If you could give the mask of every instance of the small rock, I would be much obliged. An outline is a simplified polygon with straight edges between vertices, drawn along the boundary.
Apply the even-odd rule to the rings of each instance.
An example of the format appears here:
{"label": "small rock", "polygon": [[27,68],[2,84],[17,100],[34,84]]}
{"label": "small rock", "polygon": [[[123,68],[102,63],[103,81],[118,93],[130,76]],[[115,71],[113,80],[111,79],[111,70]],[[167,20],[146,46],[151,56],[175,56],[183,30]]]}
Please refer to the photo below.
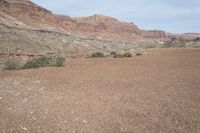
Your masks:
{"label": "small rock", "polygon": [[75,102],[75,104],[79,104],[81,102]]}
{"label": "small rock", "polygon": [[35,83],[40,83],[42,81],[36,80]]}
{"label": "small rock", "polygon": [[4,98],[0,97],[0,101],[1,100]]}
{"label": "small rock", "polygon": [[25,127],[20,127],[24,130],[26,131],[29,130]]}
{"label": "small rock", "polygon": [[86,124],[88,122],[86,120],[82,120],[84,121],[82,122]]}
{"label": "small rock", "polygon": [[43,91],[45,89],[42,88],[40,89],[39,90],[39,91]]}
{"label": "small rock", "polygon": [[19,85],[21,83],[19,81],[15,81],[14,83],[15,85]]}
{"label": "small rock", "polygon": [[7,110],[12,110],[12,107],[8,107]]}

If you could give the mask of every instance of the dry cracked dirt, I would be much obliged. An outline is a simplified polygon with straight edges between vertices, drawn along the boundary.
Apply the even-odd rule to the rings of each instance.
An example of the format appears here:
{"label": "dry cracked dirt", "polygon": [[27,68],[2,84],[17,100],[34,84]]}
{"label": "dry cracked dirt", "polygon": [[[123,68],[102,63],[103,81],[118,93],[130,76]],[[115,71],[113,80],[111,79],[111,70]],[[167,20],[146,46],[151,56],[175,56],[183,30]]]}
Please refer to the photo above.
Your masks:
{"label": "dry cracked dirt", "polygon": [[45,68],[30,70],[4,71],[0,70],[0,132],[3,133],[200,133],[200,49],[164,49],[162,50],[152,50],[149,56],[144,56],[122,59],[76,59],[67,61],[65,67],[59,68]]}

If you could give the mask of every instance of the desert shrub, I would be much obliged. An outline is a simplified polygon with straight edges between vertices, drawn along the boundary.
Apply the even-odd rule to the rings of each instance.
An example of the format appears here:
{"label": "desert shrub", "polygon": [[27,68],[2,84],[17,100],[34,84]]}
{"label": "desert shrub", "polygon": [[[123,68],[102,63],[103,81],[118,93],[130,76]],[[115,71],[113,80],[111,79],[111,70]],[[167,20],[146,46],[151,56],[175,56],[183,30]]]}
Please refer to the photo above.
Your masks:
{"label": "desert shrub", "polygon": [[65,58],[60,57],[54,58],[41,57],[39,58],[35,58],[29,61],[28,61],[24,64],[23,69],[37,68],[41,67],[54,66],[59,67],[64,66]]}
{"label": "desert shrub", "polygon": [[114,58],[124,58],[123,55],[119,54],[117,54],[112,57]]}
{"label": "desert shrub", "polygon": [[144,50],[137,50],[135,53],[136,56],[140,56],[144,55]]}
{"label": "desert shrub", "polygon": [[4,62],[4,69],[7,70],[15,70],[20,68],[20,63],[16,60],[8,60]]}
{"label": "desert shrub", "polygon": [[136,53],[136,56],[142,56],[142,53]]}
{"label": "desert shrub", "polygon": [[112,51],[110,54],[115,56],[116,55],[117,55],[116,51]]}
{"label": "desert shrub", "polygon": [[56,63],[55,66],[60,67],[64,66],[65,58],[61,57],[57,57],[55,63]]}
{"label": "desert shrub", "polygon": [[93,54],[92,53],[91,58],[104,58],[106,56],[104,54],[100,52],[97,52]]}
{"label": "desert shrub", "polygon": [[28,61],[24,64],[23,69],[37,68],[41,67],[41,64],[40,64],[38,59],[31,59],[33,60]]}
{"label": "desert shrub", "polygon": [[193,40],[196,42],[200,41],[200,37],[198,37]]}
{"label": "desert shrub", "polygon": [[125,57],[132,57],[134,56],[130,53],[128,52],[122,55]]}
{"label": "desert shrub", "polygon": [[129,52],[122,54],[118,54],[114,55],[114,58],[125,58],[134,56],[130,53]]}
{"label": "desert shrub", "polygon": [[35,58],[26,62],[23,67],[25,69],[36,68],[48,66],[50,65],[52,61],[51,60],[53,59],[45,57],[41,57],[39,58]]}

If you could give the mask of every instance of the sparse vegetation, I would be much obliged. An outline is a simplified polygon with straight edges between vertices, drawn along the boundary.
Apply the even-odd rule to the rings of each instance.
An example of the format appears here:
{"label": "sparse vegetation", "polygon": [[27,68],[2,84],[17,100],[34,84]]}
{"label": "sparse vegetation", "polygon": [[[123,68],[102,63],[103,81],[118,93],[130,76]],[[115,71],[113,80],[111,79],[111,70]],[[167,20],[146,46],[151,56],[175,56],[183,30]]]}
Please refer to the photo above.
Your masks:
{"label": "sparse vegetation", "polygon": [[4,62],[4,69],[7,70],[25,69],[28,69],[37,68],[50,66],[53,67],[60,67],[64,66],[65,60],[65,58],[61,57],[53,58],[49,58],[44,56],[39,58],[34,58],[28,61],[23,65],[20,65],[19,61],[12,59],[13,60],[8,60]]}
{"label": "sparse vegetation", "polygon": [[104,58],[106,56],[104,54],[100,52],[97,52],[93,54],[92,53],[91,58]]}
{"label": "sparse vegetation", "polygon": [[20,68],[20,64],[17,60],[11,59],[13,60],[8,60],[4,62],[4,69],[7,70],[15,70]]}
{"label": "sparse vegetation", "polygon": [[42,57],[40,58],[35,58],[26,62],[23,67],[23,69],[37,68],[42,67],[49,66],[51,61],[51,59],[46,57]]}
{"label": "sparse vegetation", "polygon": [[112,57],[114,58],[124,58],[123,55],[119,54],[117,54]]}
{"label": "sparse vegetation", "polygon": [[135,53],[136,56],[140,56],[144,55],[144,51],[142,50],[136,50]]}
{"label": "sparse vegetation", "polygon": [[113,56],[117,55],[116,51],[113,51],[109,54],[111,55],[115,55]]}
{"label": "sparse vegetation", "polygon": [[132,57],[134,56],[130,53],[128,52],[122,55],[125,57]]}
{"label": "sparse vegetation", "polygon": [[53,66],[59,67],[64,66],[65,58],[60,57],[54,58],[40,57],[42,58],[35,58],[31,60],[24,64],[23,69],[38,68],[40,67]]}
{"label": "sparse vegetation", "polygon": [[136,53],[136,56],[142,56],[142,53]]}
{"label": "sparse vegetation", "polygon": [[120,55],[122,54],[118,54],[114,55],[114,58],[122,58],[133,57],[133,55],[131,53],[127,52],[127,53]]}
{"label": "sparse vegetation", "polygon": [[61,57],[57,57],[59,58],[56,58],[56,62],[55,66],[60,67],[64,66],[65,58]]}

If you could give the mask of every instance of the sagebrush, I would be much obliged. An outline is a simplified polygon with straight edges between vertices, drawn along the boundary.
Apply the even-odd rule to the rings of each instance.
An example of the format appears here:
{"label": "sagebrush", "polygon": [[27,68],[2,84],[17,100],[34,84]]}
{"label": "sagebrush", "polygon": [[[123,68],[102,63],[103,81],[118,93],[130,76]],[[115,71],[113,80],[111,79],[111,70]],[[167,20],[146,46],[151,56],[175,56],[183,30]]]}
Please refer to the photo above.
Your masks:
{"label": "sagebrush", "polygon": [[91,56],[91,58],[104,58],[106,56],[104,54],[100,52],[95,52],[97,53],[93,53]]}
{"label": "sagebrush", "polygon": [[114,58],[123,58],[132,57],[134,56],[130,53],[129,52],[122,54],[118,54],[114,55]]}
{"label": "sagebrush", "polygon": [[109,54],[112,55],[117,55],[117,52],[115,51],[113,51]]}
{"label": "sagebrush", "polygon": [[31,60],[30,60],[24,64],[23,69],[37,68],[41,67],[54,66],[59,67],[64,66],[65,60],[65,58],[61,57],[53,58],[41,57],[39,58],[35,58]]}
{"label": "sagebrush", "polygon": [[17,60],[11,59],[13,60],[6,60],[4,63],[4,69],[7,70],[15,70],[20,68],[20,64]]}

